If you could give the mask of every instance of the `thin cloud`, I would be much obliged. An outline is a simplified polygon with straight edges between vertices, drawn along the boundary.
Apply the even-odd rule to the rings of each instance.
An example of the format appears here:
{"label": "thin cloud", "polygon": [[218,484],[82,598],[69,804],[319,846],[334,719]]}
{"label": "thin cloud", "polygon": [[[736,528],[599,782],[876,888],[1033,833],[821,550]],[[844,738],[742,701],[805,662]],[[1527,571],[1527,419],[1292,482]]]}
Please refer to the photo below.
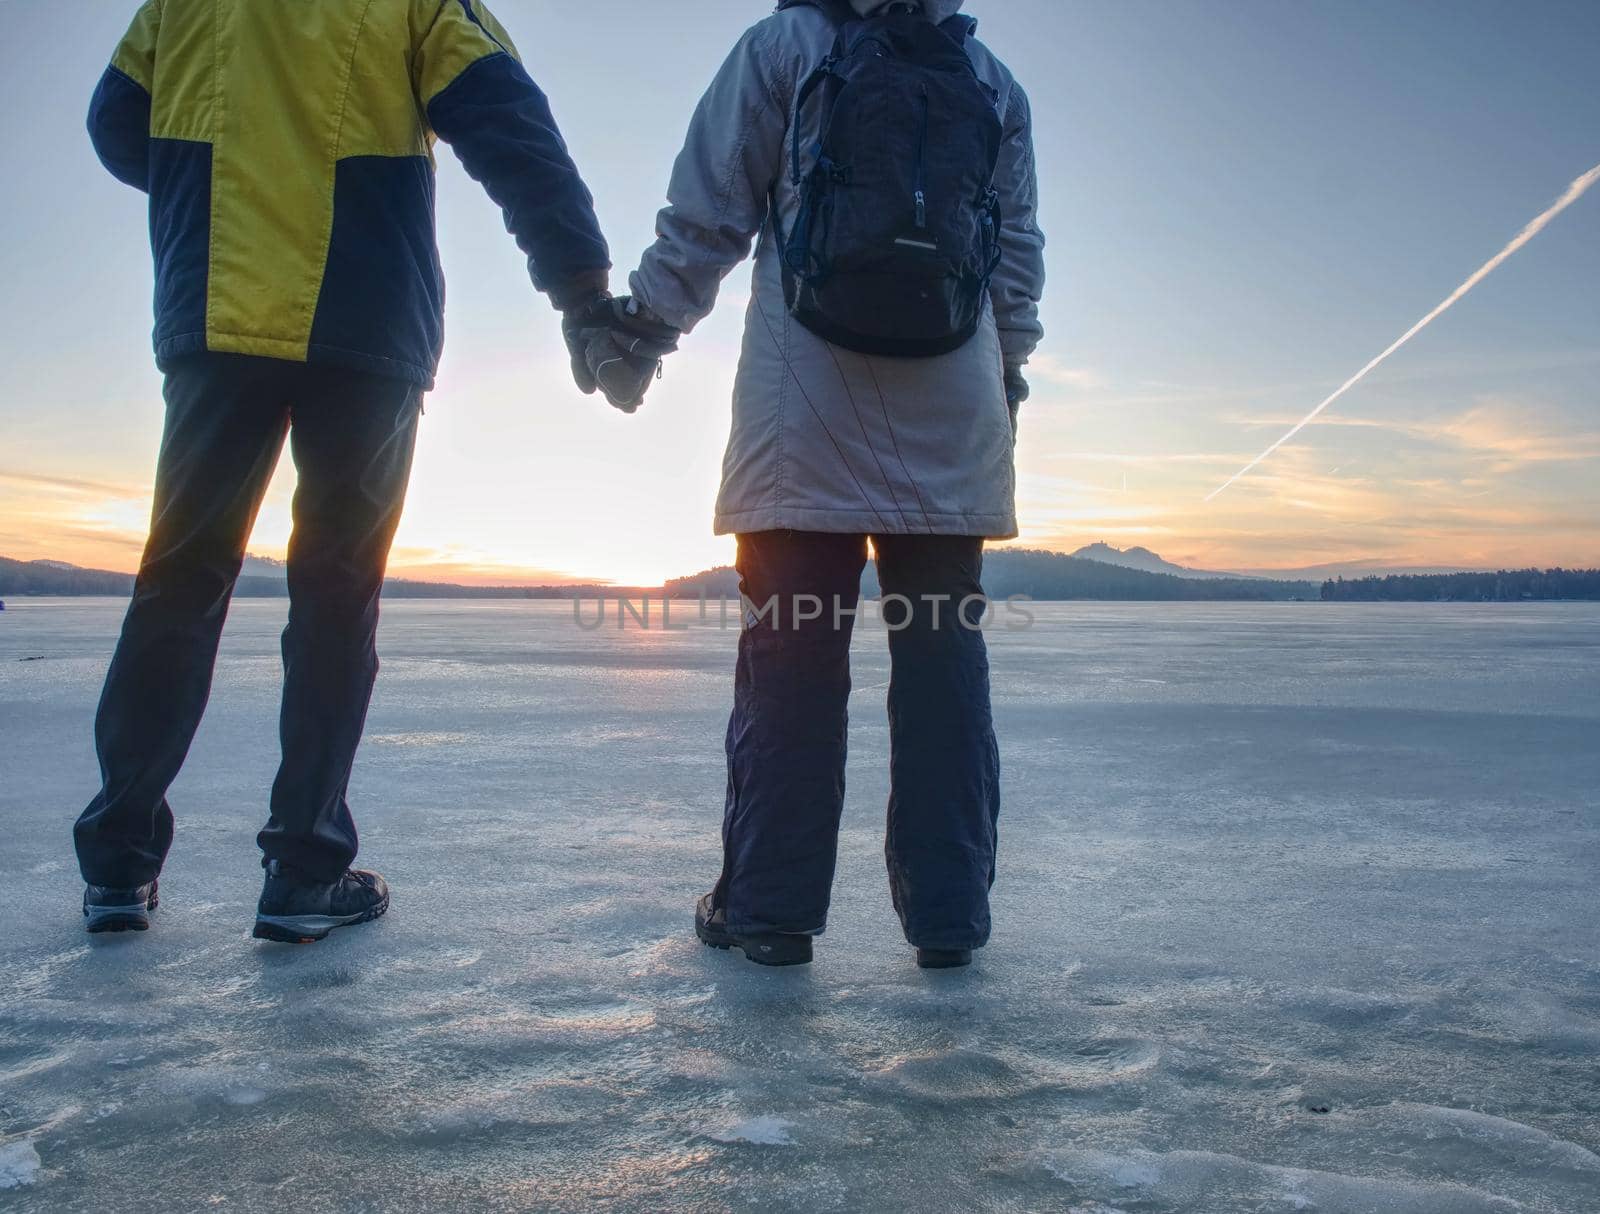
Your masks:
{"label": "thin cloud", "polygon": [[1084,390],[1102,387],[1105,383],[1103,377],[1089,369],[1070,366],[1054,356],[1047,354],[1035,354],[1029,361],[1026,374],[1032,382],[1043,382],[1063,387]]}
{"label": "thin cloud", "polygon": [[[1319,421],[1320,426],[1360,430],[1369,429],[1433,444],[1454,447],[1463,455],[1490,457],[1505,467],[1539,463],[1581,461],[1600,458],[1600,432],[1572,432],[1562,429],[1559,421],[1546,410],[1510,401],[1487,400],[1453,416],[1435,420],[1403,420],[1344,415],[1327,416]],[[1236,417],[1229,420],[1236,424],[1254,426],[1288,424],[1285,419]]]}
{"label": "thin cloud", "polygon": [[10,469],[0,468],[0,481],[37,488],[70,493],[88,493],[111,497],[132,498],[147,496],[149,489],[79,478],[33,474]]}
{"label": "thin cloud", "polygon": [[1050,452],[1046,457],[1053,461],[1112,463],[1122,465],[1212,464],[1229,465],[1240,457],[1235,452],[1221,453],[1128,453],[1085,451]]}
{"label": "thin cloud", "polygon": [[1564,433],[1532,424],[1527,411],[1486,404],[1473,409],[1437,428],[1440,436],[1454,441],[1466,450],[1494,457],[1510,465],[1581,461],[1600,457],[1600,433]]}
{"label": "thin cloud", "polygon": [[421,547],[396,547],[391,554],[387,571],[391,577],[412,578],[472,585],[560,585],[604,583],[605,578],[586,578],[551,569],[500,562],[483,555]]}

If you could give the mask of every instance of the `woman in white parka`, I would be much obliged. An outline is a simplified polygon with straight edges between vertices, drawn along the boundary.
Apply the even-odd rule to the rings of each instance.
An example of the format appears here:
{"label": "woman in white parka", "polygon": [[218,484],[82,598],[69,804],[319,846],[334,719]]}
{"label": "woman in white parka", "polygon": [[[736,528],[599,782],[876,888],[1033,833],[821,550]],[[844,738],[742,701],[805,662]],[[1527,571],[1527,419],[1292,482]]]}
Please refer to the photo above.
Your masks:
{"label": "woman in white parka", "polygon": [[[826,920],[843,802],[851,623],[862,571],[871,541],[885,598],[893,671],[889,700],[892,746],[887,851],[893,902],[924,966],[963,965],[988,940],[999,793],[985,649],[976,621],[984,539],[1013,537],[1015,409],[1028,394],[1021,370],[1043,335],[1037,315],[1044,277],[1029,104],[1006,68],[975,36],[959,0],[788,0],[741,38],[699,105],[674,171],[657,233],[615,314],[662,324],[658,336],[689,330],[712,310],[721,279],[759,243],[715,528],[738,536],[738,568],[748,604],[729,731],[724,873],[696,914],[701,939],[769,964],[806,962]],[[825,166],[857,200],[901,172],[914,174],[896,256],[936,245],[938,198],[924,198],[923,175],[939,173],[938,157],[988,148],[982,175],[993,184],[951,221],[981,228],[967,324],[929,347],[824,339],[795,303],[824,255],[796,244],[838,242],[849,211],[813,194],[812,167],[841,138],[824,89],[807,87],[818,67],[853,45],[881,58],[894,37],[933,53],[965,54],[956,79],[870,62],[878,93],[860,103],[852,167]],[[910,305],[884,304],[886,332],[921,322],[908,315],[929,297],[900,288]],[[914,89],[922,130],[898,136],[891,112]],[[980,93],[992,113],[963,119],[959,106]],[[910,167],[873,175],[896,157]],[[862,148],[880,137],[895,146]],[[811,595],[824,606],[811,620]]]}

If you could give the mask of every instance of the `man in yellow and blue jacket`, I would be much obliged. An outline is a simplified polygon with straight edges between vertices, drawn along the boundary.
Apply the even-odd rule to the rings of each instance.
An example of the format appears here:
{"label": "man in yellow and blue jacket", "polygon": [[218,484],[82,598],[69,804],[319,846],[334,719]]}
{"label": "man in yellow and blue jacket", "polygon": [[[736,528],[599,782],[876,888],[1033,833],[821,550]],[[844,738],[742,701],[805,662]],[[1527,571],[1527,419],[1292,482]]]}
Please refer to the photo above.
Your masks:
{"label": "man in yellow and blue jacket", "polygon": [[282,758],[261,843],[267,874],[254,934],[300,942],[382,914],[389,894],[378,874],[351,870],[358,839],[345,794],[377,668],[375,637],[383,572],[403,504],[424,391],[431,388],[442,345],[444,288],[435,239],[433,142],[442,137],[501,208],[538,288],[572,316],[604,297],[610,263],[591,200],[540,91],[525,71],[506,32],[477,0],[145,0],[93,95],[88,128],[99,157],[117,178],[148,193],[155,276],[155,354],[165,377],[166,414],[149,540],[95,720],[102,786],[74,829],[90,931],[148,928],[174,823],[166,797],[204,711],[222,624],[253,521],[286,438],[299,473],[288,562],[290,618],[283,640]]}

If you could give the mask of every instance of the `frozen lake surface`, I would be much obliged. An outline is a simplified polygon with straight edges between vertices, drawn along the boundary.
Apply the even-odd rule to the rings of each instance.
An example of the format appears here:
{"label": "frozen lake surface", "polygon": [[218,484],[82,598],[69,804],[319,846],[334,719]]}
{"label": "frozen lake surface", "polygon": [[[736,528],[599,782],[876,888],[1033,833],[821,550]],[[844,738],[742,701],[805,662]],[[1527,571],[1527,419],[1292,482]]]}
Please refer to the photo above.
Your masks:
{"label": "frozen lake surface", "polygon": [[394,909],[380,922],[298,950],[247,939],[260,877],[253,845],[273,770],[281,601],[240,601],[229,625],[210,711],[172,800],[180,821],[156,929],[143,936],[85,937],[68,826],[97,784],[89,724],[122,605],[100,600],[15,600],[0,618],[0,1210],[335,1211],[541,1210],[1438,1212],[1600,1211],[1600,607],[1576,604],[1477,606],[1074,604],[1039,606],[1033,630],[990,634],[1006,787],[994,942],[969,972],[920,973],[893,920],[880,856],[887,748],[883,635],[859,637],[849,797],[833,918],[810,969],[769,972],[695,943],[691,904],[715,880],[734,632],[580,632],[565,604],[395,601],[385,608],[384,667],[351,791],[369,862],[390,878]]}

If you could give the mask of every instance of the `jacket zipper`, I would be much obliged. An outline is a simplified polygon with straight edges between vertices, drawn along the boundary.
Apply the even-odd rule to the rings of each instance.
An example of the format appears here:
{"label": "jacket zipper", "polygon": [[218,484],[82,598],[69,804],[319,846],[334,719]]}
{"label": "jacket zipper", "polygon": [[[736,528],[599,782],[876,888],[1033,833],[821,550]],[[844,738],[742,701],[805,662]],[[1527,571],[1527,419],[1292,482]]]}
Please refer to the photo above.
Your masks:
{"label": "jacket zipper", "polygon": [[917,158],[914,196],[915,210],[915,226],[919,229],[925,229],[927,225],[927,208],[925,190],[925,166],[929,128],[930,104],[926,88],[920,94],[921,117]]}

